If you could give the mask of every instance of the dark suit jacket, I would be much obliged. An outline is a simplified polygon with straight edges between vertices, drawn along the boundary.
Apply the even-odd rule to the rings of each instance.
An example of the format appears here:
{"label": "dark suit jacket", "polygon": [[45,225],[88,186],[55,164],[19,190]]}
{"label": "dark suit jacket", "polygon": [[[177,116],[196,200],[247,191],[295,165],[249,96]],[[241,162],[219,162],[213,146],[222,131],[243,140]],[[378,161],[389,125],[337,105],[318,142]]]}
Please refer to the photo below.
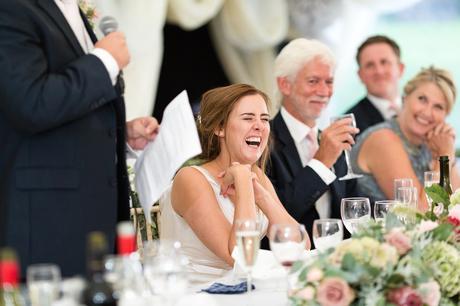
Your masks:
{"label": "dark suit jacket", "polygon": [[385,120],[379,110],[371,103],[367,97],[366,97],[361,100],[358,103],[344,113],[353,113],[355,117],[357,126],[360,130],[360,134],[369,127],[381,122]]}
{"label": "dark suit jacket", "polygon": [[[64,276],[85,273],[85,241],[88,232],[97,230],[105,232],[112,247],[114,240],[114,231],[118,219],[126,219],[129,213],[128,198],[128,185],[125,160],[125,115],[124,104],[119,88],[113,86],[108,73],[102,62],[95,55],[85,55],[70,27],[53,0],[0,0],[0,187],[1,229],[2,243],[14,247],[19,254],[23,273],[26,266],[33,263],[52,262],[59,264]],[[87,29],[95,42],[95,36],[85,20]]]}
{"label": "dark suit jacket", "polygon": [[[337,178],[330,186],[326,185],[316,172],[311,168],[307,166],[303,167],[293,139],[280,113],[279,112],[271,122],[272,134],[274,142],[270,157],[271,158],[267,172],[281,201],[289,213],[293,217],[300,223],[304,224],[311,238],[313,221],[319,217],[315,207],[315,203],[325,192],[329,190],[331,194],[331,218],[340,218],[340,203],[342,198],[355,195],[356,180],[340,181]],[[343,154],[335,163],[334,169],[338,178],[346,174],[347,169]]]}

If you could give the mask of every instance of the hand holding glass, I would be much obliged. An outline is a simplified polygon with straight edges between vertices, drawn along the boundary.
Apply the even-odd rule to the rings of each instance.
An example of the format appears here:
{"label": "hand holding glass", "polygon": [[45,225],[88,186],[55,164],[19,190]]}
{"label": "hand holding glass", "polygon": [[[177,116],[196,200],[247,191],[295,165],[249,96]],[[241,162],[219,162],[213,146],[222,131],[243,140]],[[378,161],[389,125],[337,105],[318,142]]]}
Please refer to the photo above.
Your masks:
{"label": "hand holding glass", "polygon": [[[345,180],[354,179],[362,177],[362,175],[354,173],[351,165],[350,158],[350,153],[348,150],[344,150],[347,167],[347,174],[344,176],[339,178],[339,180]],[[351,126],[356,128],[356,121],[353,113],[348,113],[350,114],[346,114],[332,117],[330,120],[331,124],[332,123],[339,120],[347,118],[351,118]]]}

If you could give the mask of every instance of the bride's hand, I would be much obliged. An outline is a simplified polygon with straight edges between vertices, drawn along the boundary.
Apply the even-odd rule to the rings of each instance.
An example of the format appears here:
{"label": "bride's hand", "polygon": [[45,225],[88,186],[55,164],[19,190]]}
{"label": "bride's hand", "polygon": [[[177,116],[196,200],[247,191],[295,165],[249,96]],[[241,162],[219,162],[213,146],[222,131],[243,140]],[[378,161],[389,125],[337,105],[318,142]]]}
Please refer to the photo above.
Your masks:
{"label": "bride's hand", "polygon": [[225,170],[218,174],[218,178],[223,179],[220,185],[221,189],[220,194],[226,197],[235,195],[235,179],[239,173],[247,172],[250,176],[250,165],[244,165],[237,162],[233,162],[231,166]]}

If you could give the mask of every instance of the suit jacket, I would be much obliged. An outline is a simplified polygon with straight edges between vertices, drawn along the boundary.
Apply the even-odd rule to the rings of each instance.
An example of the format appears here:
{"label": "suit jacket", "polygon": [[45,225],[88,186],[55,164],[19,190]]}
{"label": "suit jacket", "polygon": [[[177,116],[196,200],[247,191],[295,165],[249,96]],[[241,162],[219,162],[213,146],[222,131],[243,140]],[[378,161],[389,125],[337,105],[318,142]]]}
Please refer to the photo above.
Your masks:
{"label": "suit jacket", "polygon": [[361,100],[355,105],[353,107],[346,111],[346,113],[352,113],[354,114],[357,126],[360,130],[360,133],[369,127],[381,122],[385,121],[384,117],[380,112],[370,101],[367,97],[366,97]]}
{"label": "suit jacket", "polygon": [[[112,248],[114,243],[116,221],[129,218],[129,187],[125,161],[125,110],[120,88],[112,85],[109,75],[103,64],[96,56],[84,53],[66,20],[53,0],[0,0],[0,144],[0,208],[3,216],[1,232],[2,242],[15,248],[19,255],[23,274],[27,265],[42,262],[53,262],[59,264],[64,276],[85,273],[85,242],[88,232],[97,230],[105,232]],[[92,39],[97,40],[84,17],[83,18]]]}
{"label": "suit jacket", "polygon": [[[320,218],[315,207],[315,203],[326,191],[330,191],[331,197],[331,218],[340,218],[340,203],[342,198],[355,195],[356,180],[340,181],[337,179],[330,185],[326,185],[317,173],[311,168],[307,166],[303,168],[296,146],[283,118],[279,112],[271,122],[272,134],[274,142],[270,157],[271,157],[267,172],[270,179],[274,186],[278,196],[288,212],[293,217],[300,223],[304,224],[311,238],[313,221]],[[343,154],[334,165],[335,174],[340,177],[346,174],[347,169]]]}

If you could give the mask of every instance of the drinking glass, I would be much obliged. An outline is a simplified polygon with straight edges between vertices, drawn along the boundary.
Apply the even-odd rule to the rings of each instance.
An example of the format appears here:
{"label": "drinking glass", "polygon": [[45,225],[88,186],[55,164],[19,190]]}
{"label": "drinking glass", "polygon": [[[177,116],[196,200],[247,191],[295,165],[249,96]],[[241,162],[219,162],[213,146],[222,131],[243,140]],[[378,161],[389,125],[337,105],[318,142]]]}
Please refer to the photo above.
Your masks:
{"label": "drinking glass", "polygon": [[361,224],[365,223],[369,221],[371,216],[371,211],[369,199],[364,197],[357,197],[353,198],[343,198],[341,202],[341,217],[344,224],[346,228],[351,234],[355,233],[359,226]]}
{"label": "drinking glass", "polygon": [[417,208],[418,193],[416,187],[398,187],[396,191],[395,199],[399,204],[410,207],[415,208]]}
{"label": "drinking glass", "polygon": [[396,199],[396,194],[399,187],[413,187],[413,182],[411,178],[397,178],[399,179],[394,179],[394,199]]}
{"label": "drinking glass", "polygon": [[325,251],[329,249],[337,246],[343,239],[343,230],[342,221],[339,219],[318,219],[313,221],[313,228],[312,232],[314,244],[316,249],[320,251]]}
{"label": "drinking glass", "polygon": [[[440,173],[436,171],[427,171],[425,172],[424,173],[424,187],[430,187],[434,184],[439,184],[440,180]],[[430,209],[433,204],[431,198],[425,193],[426,198]],[[439,211],[439,207],[442,210],[438,213],[441,213],[444,206],[440,205],[435,207],[435,210]]]}
{"label": "drinking glass", "polygon": [[375,221],[381,224],[384,224],[387,213],[398,203],[396,200],[379,200],[381,201],[376,201],[374,204],[374,217]]}
{"label": "drinking glass", "polygon": [[59,299],[61,279],[61,273],[59,267],[54,264],[35,264],[27,267],[27,285],[32,306],[51,306],[53,302]]}
{"label": "drinking glass", "polygon": [[300,259],[305,250],[308,236],[304,225],[294,224],[275,224],[271,226],[269,234],[270,248],[278,262],[287,270],[289,270],[294,262]]}
{"label": "drinking glass", "polygon": [[[339,178],[339,180],[345,180],[354,179],[362,177],[362,175],[354,173],[351,165],[350,158],[350,154],[349,150],[344,150],[347,167],[347,174],[344,176]],[[351,126],[355,127],[356,129],[356,121],[353,113],[348,113],[350,114],[345,114],[337,116],[331,117],[330,122],[332,123],[339,120],[347,118],[351,118],[352,119]]]}
{"label": "drinking glass", "polygon": [[254,266],[257,259],[258,251],[260,247],[260,233],[259,222],[255,220],[251,219],[240,219],[235,221],[235,231],[236,241],[241,262],[240,262],[247,274],[247,291],[249,294],[252,290],[252,269]]}

